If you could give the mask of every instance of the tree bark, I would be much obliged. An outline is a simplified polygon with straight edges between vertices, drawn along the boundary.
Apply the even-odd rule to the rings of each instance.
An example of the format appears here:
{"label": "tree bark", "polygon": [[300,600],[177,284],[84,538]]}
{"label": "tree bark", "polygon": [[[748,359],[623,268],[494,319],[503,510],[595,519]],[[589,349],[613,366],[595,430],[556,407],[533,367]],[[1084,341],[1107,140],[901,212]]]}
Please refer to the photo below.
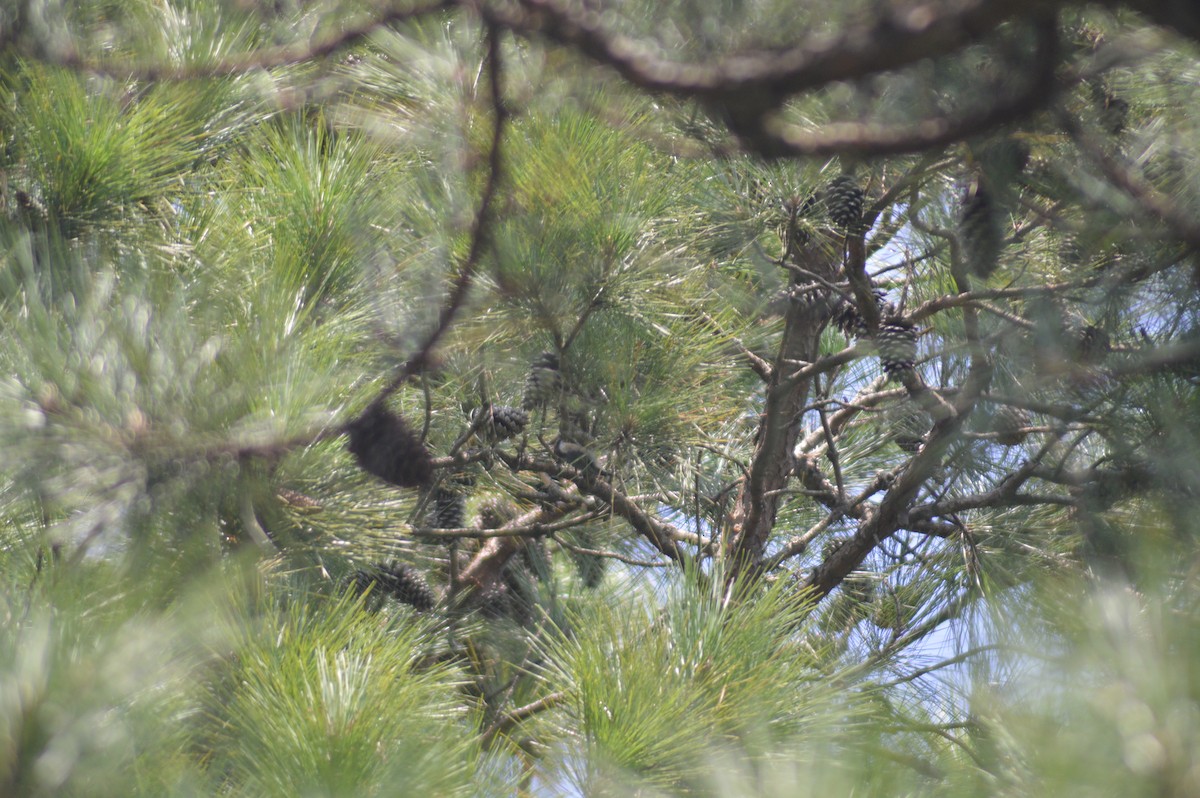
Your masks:
{"label": "tree bark", "polygon": [[[810,391],[812,378],[793,380],[788,378],[800,365],[813,362],[818,356],[820,335],[828,316],[825,300],[791,301],[785,314],[785,327],[770,378],[755,440],[755,449],[749,470],[744,476],[731,516],[731,532],[726,552],[728,563],[727,580],[731,582],[748,572],[753,573],[761,566],[769,538],[776,522],[781,494],[792,471],[792,453],[801,432],[800,422]],[[844,250],[842,236],[829,235],[816,237],[797,252],[797,260],[803,269],[829,280],[836,280]],[[789,287],[803,285],[802,279],[793,273]]]}

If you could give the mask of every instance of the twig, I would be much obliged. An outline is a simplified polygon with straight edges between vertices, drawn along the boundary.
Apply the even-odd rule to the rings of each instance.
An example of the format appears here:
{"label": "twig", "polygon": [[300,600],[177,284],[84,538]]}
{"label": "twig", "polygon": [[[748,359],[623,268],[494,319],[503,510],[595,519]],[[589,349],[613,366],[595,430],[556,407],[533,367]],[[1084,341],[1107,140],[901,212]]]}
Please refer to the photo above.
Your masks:
{"label": "twig", "polygon": [[942,669],[965,661],[979,654],[1001,650],[1005,648],[998,644],[987,644],[974,647],[932,665],[917,669],[897,679],[879,685],[881,690],[914,681],[919,678]]}
{"label": "twig", "polygon": [[[764,359],[751,350],[739,339],[731,337],[729,338],[747,360],[751,368],[764,382],[769,383],[772,375],[772,366]],[[725,332],[717,321],[707,311],[699,311],[701,317],[724,336]]]}
{"label": "twig", "polygon": [[451,540],[464,539],[486,539],[512,537],[542,537],[551,536],[556,532],[575,527],[597,519],[603,515],[593,512],[553,522],[508,526],[492,529],[482,529],[474,527],[452,528],[411,527],[409,533],[414,537]]}
{"label": "twig", "polygon": [[[845,488],[838,454],[832,429],[829,423],[827,409],[822,405],[817,408],[817,411],[821,426],[826,438],[826,455],[834,471],[835,481],[839,501],[845,501]],[[814,382],[819,386],[819,378],[814,377]],[[825,388],[830,388],[832,384],[831,379]],[[828,397],[828,389],[823,395]]]}
{"label": "twig", "polygon": [[617,515],[624,519],[659,551],[671,559],[683,565],[690,562],[690,558],[679,545],[679,541],[692,540],[691,536],[640,507],[627,496],[603,479],[586,476],[578,470],[566,464],[539,459],[531,455],[509,455],[498,451],[498,455],[511,469],[532,471],[569,480],[574,483],[580,492],[604,502]]}
{"label": "twig", "polygon": [[484,749],[498,735],[505,734],[520,723],[539,713],[555,707],[568,697],[566,692],[558,691],[521,707],[512,710],[500,717],[484,731],[482,738]]}
{"label": "twig", "polygon": [[[804,533],[791,539],[785,546],[765,563],[764,570],[769,571],[774,569],[790,558],[803,554],[811,543],[832,524],[846,517],[862,520],[868,518],[876,512],[875,507],[867,502],[870,497],[880,491],[896,477],[894,472],[882,472],[849,503],[831,505],[831,510],[816,524]],[[829,495],[828,491],[811,491],[811,495]]]}
{"label": "twig", "polygon": [[624,555],[614,551],[586,548],[572,544],[552,533],[550,537],[558,544],[572,553],[615,560],[631,566],[647,568],[657,568],[668,567],[673,564],[669,561],[653,561],[641,560]]}
{"label": "twig", "polygon": [[835,354],[828,355],[806,365],[784,378],[778,385],[789,388],[813,376],[830,371],[852,361],[863,354],[862,350],[855,344]]}
{"label": "twig", "polygon": [[[859,390],[853,400],[831,416],[829,425],[836,435],[861,412],[871,409],[889,399],[902,395],[904,391],[897,389],[880,390],[887,382],[886,377],[881,375]],[[824,430],[816,430],[798,443],[798,449],[808,454],[816,454],[820,452],[819,446],[824,442]]]}

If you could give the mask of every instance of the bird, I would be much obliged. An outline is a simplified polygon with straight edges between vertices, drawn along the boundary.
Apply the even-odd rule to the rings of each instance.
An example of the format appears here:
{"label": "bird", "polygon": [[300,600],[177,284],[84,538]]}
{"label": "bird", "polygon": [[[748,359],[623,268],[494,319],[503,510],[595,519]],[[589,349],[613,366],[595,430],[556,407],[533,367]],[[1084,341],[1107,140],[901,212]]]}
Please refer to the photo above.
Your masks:
{"label": "bird", "polygon": [[556,457],[577,470],[583,478],[589,481],[594,481],[601,477],[610,478],[611,474],[603,469],[593,454],[579,444],[559,437],[555,439],[552,445],[552,450]]}

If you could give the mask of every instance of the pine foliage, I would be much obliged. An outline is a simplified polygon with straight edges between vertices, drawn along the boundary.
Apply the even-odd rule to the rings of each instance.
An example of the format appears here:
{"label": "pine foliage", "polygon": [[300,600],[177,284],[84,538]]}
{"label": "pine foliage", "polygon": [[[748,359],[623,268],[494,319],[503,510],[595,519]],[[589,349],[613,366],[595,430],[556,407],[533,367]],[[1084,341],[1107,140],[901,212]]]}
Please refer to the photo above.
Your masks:
{"label": "pine foliage", "polygon": [[0,795],[793,795],[797,789],[839,795],[1200,794],[1196,580],[1200,509],[1200,327],[1196,257],[1200,172],[1196,20],[1177,3],[1027,4],[786,3],[446,4],[90,0],[0,8],[0,498]]}

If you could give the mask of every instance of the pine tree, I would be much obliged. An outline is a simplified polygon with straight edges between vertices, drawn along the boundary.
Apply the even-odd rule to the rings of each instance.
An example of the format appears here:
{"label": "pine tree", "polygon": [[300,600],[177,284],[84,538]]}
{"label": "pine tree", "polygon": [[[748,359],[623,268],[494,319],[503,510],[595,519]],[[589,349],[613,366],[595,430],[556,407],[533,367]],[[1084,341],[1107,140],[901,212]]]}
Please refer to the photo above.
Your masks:
{"label": "pine tree", "polygon": [[1069,3],[714,4],[434,3],[84,3],[18,3],[0,15],[0,322],[6,335],[0,391],[0,585],[0,795],[277,795],[470,794],[790,794],[798,781],[830,794],[1194,794],[1199,733],[1186,710],[1198,701],[1196,611],[1200,422],[1197,341],[1197,23],[1184,4],[1128,0],[1101,8]]}

